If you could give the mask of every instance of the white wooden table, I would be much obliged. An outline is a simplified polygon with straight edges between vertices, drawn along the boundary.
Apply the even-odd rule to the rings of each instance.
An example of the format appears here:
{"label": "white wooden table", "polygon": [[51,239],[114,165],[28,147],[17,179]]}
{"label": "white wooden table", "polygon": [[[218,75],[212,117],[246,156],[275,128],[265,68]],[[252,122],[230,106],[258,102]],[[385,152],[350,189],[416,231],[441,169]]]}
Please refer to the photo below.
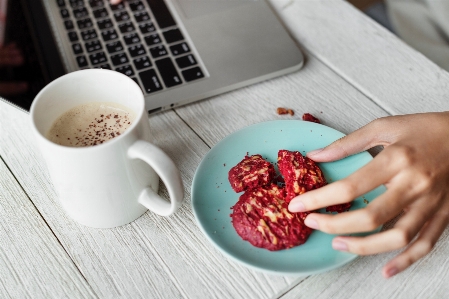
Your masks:
{"label": "white wooden table", "polygon": [[449,228],[445,232],[431,253],[404,272],[389,280],[382,279],[380,269],[395,253],[390,253],[358,258],[353,262],[331,272],[305,277],[289,277],[269,275],[249,269],[228,259],[210,244],[197,226],[191,207],[190,189],[195,170],[206,153],[225,136],[251,124],[270,120],[292,118],[275,114],[277,106],[295,109],[297,119],[305,112],[316,114],[325,124],[345,133],[349,133],[376,118],[389,115],[431,111],[449,110],[449,74],[438,67],[344,1],[272,0],[273,5],[292,34],[304,51],[307,58],[304,68],[298,72],[149,117],[156,144],[169,154],[180,168],[185,185],[186,201],[178,212],[170,218],[160,217],[150,212],[128,225],[112,229],[93,229],[79,225],[66,216],[60,206],[43,161],[29,129],[28,115],[0,100],[0,298],[301,298],[449,298]]}

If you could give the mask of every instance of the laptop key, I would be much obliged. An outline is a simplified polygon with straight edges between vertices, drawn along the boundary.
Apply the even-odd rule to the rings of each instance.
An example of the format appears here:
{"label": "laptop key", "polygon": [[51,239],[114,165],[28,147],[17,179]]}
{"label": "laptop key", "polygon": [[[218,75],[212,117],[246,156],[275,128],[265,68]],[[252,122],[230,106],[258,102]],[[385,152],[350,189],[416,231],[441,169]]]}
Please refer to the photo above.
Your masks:
{"label": "laptop key", "polygon": [[123,2],[120,3],[115,5],[110,5],[112,11],[116,11],[125,9],[125,6]]}
{"label": "laptop key", "polygon": [[98,37],[96,32],[95,29],[91,29],[81,32],[82,39],[85,41],[97,38]]}
{"label": "laptop key", "polygon": [[153,58],[158,58],[168,54],[168,53],[164,45],[161,45],[156,47],[150,48],[150,52]]}
{"label": "laptop key", "polygon": [[68,35],[70,41],[73,42],[78,41],[78,36],[76,32],[72,31],[73,32],[69,32]]}
{"label": "laptop key", "polygon": [[185,80],[185,81],[189,82],[194,80],[199,79],[204,77],[204,75],[202,71],[199,67],[196,67],[182,71],[182,74]]}
{"label": "laptop key", "polygon": [[102,37],[105,42],[107,42],[114,39],[118,38],[118,35],[114,28],[109,30],[106,30],[101,32]]}
{"label": "laptop key", "polygon": [[138,23],[150,20],[150,17],[147,12],[137,12],[139,13],[135,13],[134,16],[136,20],[137,23],[138,21]]}
{"label": "laptop key", "polygon": [[92,9],[99,8],[104,6],[103,0],[89,0],[89,3]]}
{"label": "laptop key", "polygon": [[72,21],[70,20],[65,20],[64,23],[66,30],[69,30],[74,29],[74,25]]}
{"label": "laptop key", "polygon": [[132,58],[133,57],[139,56],[147,53],[144,47],[140,44],[136,45],[135,45],[128,48],[129,52]]}
{"label": "laptop key", "polygon": [[86,8],[84,6],[83,8],[75,9],[73,11],[74,17],[77,19],[79,19],[87,17],[89,14]]}
{"label": "laptop key", "polygon": [[65,19],[70,17],[70,14],[68,10],[66,9],[61,9],[61,12],[60,10],[62,18]]}
{"label": "laptop key", "polygon": [[161,43],[161,39],[157,33],[147,36],[144,37],[145,41],[148,46],[152,46],[157,44],[160,43]]}
{"label": "laptop key", "polygon": [[146,56],[142,56],[144,57],[137,58],[133,60],[135,68],[138,70],[140,70],[152,66],[150,59]]}
{"label": "laptop key", "polygon": [[117,66],[126,63],[130,62],[129,61],[127,56],[126,53],[120,53],[111,56],[111,60],[114,66]]}
{"label": "laptop key", "polygon": [[113,24],[111,20],[109,19],[102,19],[104,20],[99,20],[97,23],[97,24],[100,29],[101,30],[108,29],[113,27]]}
{"label": "laptop key", "polygon": [[139,24],[139,27],[142,34],[145,34],[153,32],[156,30],[155,26],[150,22],[147,23]]}
{"label": "laptop key", "polygon": [[174,29],[170,30],[163,32],[164,37],[167,43],[171,43],[183,40],[184,38],[180,30],[178,29]]}
{"label": "laptop key", "polygon": [[132,34],[128,34],[123,37],[126,44],[129,45],[141,42],[139,36],[135,33],[130,33]]}
{"label": "laptop key", "polygon": [[174,56],[175,56],[190,52],[190,49],[187,43],[183,42],[183,43],[178,44],[171,46],[170,45],[170,50]]}
{"label": "laptop key", "polygon": [[83,49],[81,44],[80,43],[76,43],[72,45],[72,48],[75,55],[77,55],[83,53]]}
{"label": "laptop key", "polygon": [[99,68],[106,69],[107,69],[111,70],[111,66],[108,64],[102,64],[104,65],[100,65]]}
{"label": "laptop key", "polygon": [[146,9],[144,5],[141,1],[136,1],[138,2],[133,2],[129,4],[130,9],[133,11],[142,11]]}
{"label": "laptop key", "polygon": [[123,51],[124,48],[121,42],[120,41],[117,41],[113,42],[106,44],[106,47],[109,53],[112,54],[116,53],[117,52]]}
{"label": "laptop key", "polygon": [[163,29],[172,26],[176,25],[176,23],[173,18],[173,17],[170,12],[164,1],[165,0],[146,0],[156,19],[160,29]]}
{"label": "laptop key", "polygon": [[121,73],[127,76],[134,76],[134,72],[131,66],[129,65],[124,65],[126,66],[122,66],[115,69],[116,71]]}
{"label": "laptop key", "polygon": [[89,53],[103,49],[101,43],[97,40],[93,40],[95,41],[92,41],[85,43],[85,46],[88,53]]}
{"label": "laptop key", "polygon": [[57,3],[59,7],[64,7],[65,5],[65,0],[56,0]]}
{"label": "laptop key", "polygon": [[88,66],[88,62],[85,56],[83,55],[81,56],[77,56],[76,58],[79,68],[82,68]]}
{"label": "laptop key", "polygon": [[155,63],[164,82],[166,87],[171,87],[177,85],[182,84],[182,81],[171,59],[172,58],[167,57],[156,61]]}
{"label": "laptop key", "polygon": [[89,58],[92,65],[101,64],[107,62],[107,58],[104,52],[98,52],[100,53],[96,53],[89,55]]}
{"label": "laptop key", "polygon": [[114,16],[117,22],[128,21],[130,18],[127,12],[125,11],[121,11],[114,13]]}
{"label": "laptop key", "polygon": [[135,29],[134,25],[130,22],[125,22],[127,23],[123,23],[118,26],[122,34],[123,33],[128,33],[134,31]]}
{"label": "laptop key", "polygon": [[139,76],[142,82],[144,91],[147,93],[150,93],[155,92],[159,90],[162,90],[162,85],[154,69],[150,69],[139,73]]}
{"label": "laptop key", "polygon": [[77,22],[78,28],[81,30],[92,27],[93,25],[93,24],[90,18],[86,18],[88,19],[78,20]]}
{"label": "laptop key", "polygon": [[108,16],[108,12],[105,8],[102,8],[98,9],[93,12],[95,17],[96,18],[98,19],[107,17]]}
{"label": "laptop key", "polygon": [[197,62],[193,55],[191,54],[184,56],[177,58],[176,57],[176,62],[179,68],[184,68],[192,66],[196,64],[197,64]]}
{"label": "laptop key", "polygon": [[82,0],[69,0],[70,4],[72,8],[79,8],[84,7],[84,1]]}

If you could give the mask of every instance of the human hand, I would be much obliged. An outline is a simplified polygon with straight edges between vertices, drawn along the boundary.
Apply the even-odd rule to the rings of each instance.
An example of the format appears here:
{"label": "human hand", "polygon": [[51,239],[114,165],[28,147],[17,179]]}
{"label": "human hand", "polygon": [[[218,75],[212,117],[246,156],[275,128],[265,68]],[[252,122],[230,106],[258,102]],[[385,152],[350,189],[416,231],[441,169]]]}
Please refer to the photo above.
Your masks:
{"label": "human hand", "polygon": [[372,161],[348,177],[294,198],[289,205],[289,211],[296,212],[314,210],[331,205],[349,202],[373,189],[384,184],[388,190],[364,208],[335,215],[313,213],[309,214],[305,220],[307,226],[332,234],[345,234],[371,231],[403,212],[405,212],[391,229],[364,237],[337,236],[331,243],[334,249],[362,255],[368,255],[406,248],[384,266],[382,272],[383,276],[388,278],[402,271],[424,256],[429,253],[449,223],[449,112],[441,112],[387,117],[378,119],[345,137],[320,150],[309,152],[307,156],[317,162],[334,161],[379,145],[386,147]]}
{"label": "human hand", "polygon": [[[0,48],[0,68],[5,67],[13,67],[22,65],[24,63],[24,59],[21,52],[14,43],[12,43],[7,45]],[[0,82],[0,95],[5,96],[11,96],[20,94],[25,92],[28,88],[28,84],[25,82]]]}

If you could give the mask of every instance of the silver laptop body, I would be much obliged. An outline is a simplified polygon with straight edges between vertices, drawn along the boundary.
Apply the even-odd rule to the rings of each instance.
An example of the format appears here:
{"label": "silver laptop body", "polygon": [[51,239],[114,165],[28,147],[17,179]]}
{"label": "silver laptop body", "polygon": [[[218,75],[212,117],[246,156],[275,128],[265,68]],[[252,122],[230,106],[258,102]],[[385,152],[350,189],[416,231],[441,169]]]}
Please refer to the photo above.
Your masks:
{"label": "silver laptop body", "polygon": [[[43,0],[63,62],[67,72],[87,68],[102,67],[120,71],[135,80],[142,88],[145,94],[146,106],[150,114],[202,99],[264,80],[295,71],[300,69],[303,63],[303,55],[280,21],[270,5],[264,0],[124,0],[120,6],[110,6],[108,0]],[[169,11],[169,15],[158,17],[156,13]]]}

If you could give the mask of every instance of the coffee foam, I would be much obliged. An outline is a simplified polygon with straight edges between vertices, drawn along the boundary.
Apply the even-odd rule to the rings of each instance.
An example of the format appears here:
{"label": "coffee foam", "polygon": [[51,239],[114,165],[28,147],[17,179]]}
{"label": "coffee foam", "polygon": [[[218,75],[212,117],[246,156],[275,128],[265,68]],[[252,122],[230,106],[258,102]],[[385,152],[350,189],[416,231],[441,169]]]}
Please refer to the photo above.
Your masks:
{"label": "coffee foam", "polygon": [[47,138],[53,142],[64,146],[75,147],[83,147],[101,144],[123,134],[125,130],[131,126],[135,118],[134,114],[131,110],[124,106],[119,104],[106,102],[93,102],[74,107],[61,115],[53,124],[47,134]]}

